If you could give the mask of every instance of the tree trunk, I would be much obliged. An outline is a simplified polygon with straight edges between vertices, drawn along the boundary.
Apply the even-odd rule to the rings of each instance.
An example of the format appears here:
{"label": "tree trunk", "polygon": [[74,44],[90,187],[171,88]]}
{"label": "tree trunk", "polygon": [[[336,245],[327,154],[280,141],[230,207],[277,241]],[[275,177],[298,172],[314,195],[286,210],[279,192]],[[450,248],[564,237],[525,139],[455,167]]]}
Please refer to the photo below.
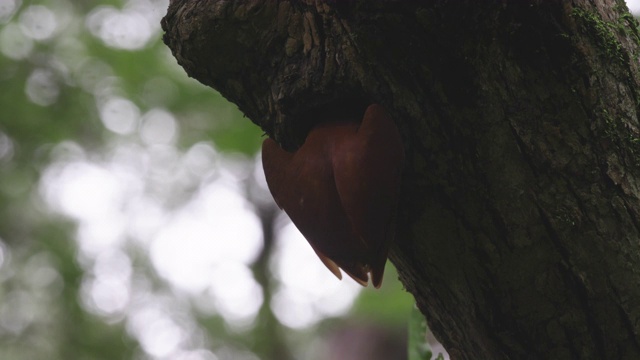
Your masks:
{"label": "tree trunk", "polygon": [[434,0],[430,1],[267,1],[173,0],[163,23],[166,42],[189,75],[221,92],[251,119],[288,150],[298,147],[313,124],[333,114],[362,112],[367,103],[382,103],[392,114],[402,133],[407,157],[400,208],[398,234],[390,256],[433,331],[454,359],[640,359],[640,153],[638,67],[639,32],[623,0],[523,1]]}

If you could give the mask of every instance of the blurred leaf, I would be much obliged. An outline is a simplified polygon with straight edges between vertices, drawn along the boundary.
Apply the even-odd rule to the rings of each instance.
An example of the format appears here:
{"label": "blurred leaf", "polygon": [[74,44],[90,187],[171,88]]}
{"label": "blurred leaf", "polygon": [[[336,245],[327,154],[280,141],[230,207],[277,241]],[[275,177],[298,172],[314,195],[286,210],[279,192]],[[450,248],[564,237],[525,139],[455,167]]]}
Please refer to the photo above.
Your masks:
{"label": "blurred leaf", "polygon": [[413,305],[411,313],[409,323],[408,360],[430,360],[432,356],[431,348],[427,340],[427,335],[428,329],[425,318],[415,305]]}
{"label": "blurred leaf", "polygon": [[391,325],[404,325],[407,321],[412,308],[414,304],[413,296],[404,290],[402,285],[398,278],[397,271],[391,262],[387,262],[383,283],[380,289],[367,288],[362,291],[355,304],[352,310],[352,314],[356,317],[361,317],[372,320]]}

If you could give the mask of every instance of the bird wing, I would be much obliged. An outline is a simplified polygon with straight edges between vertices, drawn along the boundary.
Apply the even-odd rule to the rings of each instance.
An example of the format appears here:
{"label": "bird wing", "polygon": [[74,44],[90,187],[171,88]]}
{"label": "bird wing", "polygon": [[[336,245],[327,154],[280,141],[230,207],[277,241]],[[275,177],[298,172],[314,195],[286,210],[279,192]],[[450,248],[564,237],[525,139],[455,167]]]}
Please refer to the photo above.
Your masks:
{"label": "bird wing", "polygon": [[338,278],[342,278],[339,268],[343,269],[346,273],[359,283],[366,286],[368,279],[368,274],[362,267],[350,261],[358,253],[353,247],[351,227],[342,207],[333,180],[333,171],[323,147],[313,141],[308,141],[294,154],[284,151],[272,139],[266,139],[263,143],[263,165],[268,186],[278,206],[286,212],[292,221],[307,240],[325,266]]}
{"label": "bird wing", "polygon": [[395,235],[395,217],[404,153],[399,133],[393,121],[382,106],[372,104],[366,111],[362,122],[355,137],[335,148],[340,156],[333,156],[335,184],[344,210],[348,217],[356,236],[362,244],[374,286],[379,287],[382,281],[389,245]]}

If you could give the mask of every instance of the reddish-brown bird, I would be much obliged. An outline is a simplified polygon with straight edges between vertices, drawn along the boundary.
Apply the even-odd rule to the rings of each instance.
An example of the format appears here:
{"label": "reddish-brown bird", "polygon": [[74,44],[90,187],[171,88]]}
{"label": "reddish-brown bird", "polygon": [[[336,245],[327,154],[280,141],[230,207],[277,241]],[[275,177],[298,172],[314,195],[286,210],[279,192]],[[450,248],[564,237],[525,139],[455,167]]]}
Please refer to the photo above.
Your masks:
{"label": "reddish-brown bird", "polygon": [[302,146],[294,153],[285,152],[270,138],[263,142],[262,155],[263,165],[268,186],[278,206],[286,212],[329,270],[341,279],[340,268],[364,287],[368,284],[370,272],[373,285],[378,288],[381,284],[389,246],[395,235],[395,220],[404,156],[401,138],[396,125],[382,106],[374,104],[367,108],[361,123],[328,121],[321,123],[311,130]]}

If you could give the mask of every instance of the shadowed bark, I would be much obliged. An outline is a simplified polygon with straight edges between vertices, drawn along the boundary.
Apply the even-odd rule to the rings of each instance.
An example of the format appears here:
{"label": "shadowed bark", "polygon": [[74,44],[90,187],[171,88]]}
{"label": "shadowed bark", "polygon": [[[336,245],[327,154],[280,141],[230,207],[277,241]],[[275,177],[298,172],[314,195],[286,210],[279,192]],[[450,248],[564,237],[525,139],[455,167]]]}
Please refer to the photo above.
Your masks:
{"label": "shadowed bark", "polygon": [[368,103],[382,103],[393,116],[402,133],[407,158],[396,242],[390,254],[408,291],[414,295],[431,328],[454,359],[640,359],[640,193],[638,180],[640,157],[637,24],[622,0],[520,1],[435,0],[431,1],[251,1],[173,0],[163,22],[166,42],[189,75],[221,92],[276,141],[289,150],[299,147],[312,124],[337,114],[359,117]]}

